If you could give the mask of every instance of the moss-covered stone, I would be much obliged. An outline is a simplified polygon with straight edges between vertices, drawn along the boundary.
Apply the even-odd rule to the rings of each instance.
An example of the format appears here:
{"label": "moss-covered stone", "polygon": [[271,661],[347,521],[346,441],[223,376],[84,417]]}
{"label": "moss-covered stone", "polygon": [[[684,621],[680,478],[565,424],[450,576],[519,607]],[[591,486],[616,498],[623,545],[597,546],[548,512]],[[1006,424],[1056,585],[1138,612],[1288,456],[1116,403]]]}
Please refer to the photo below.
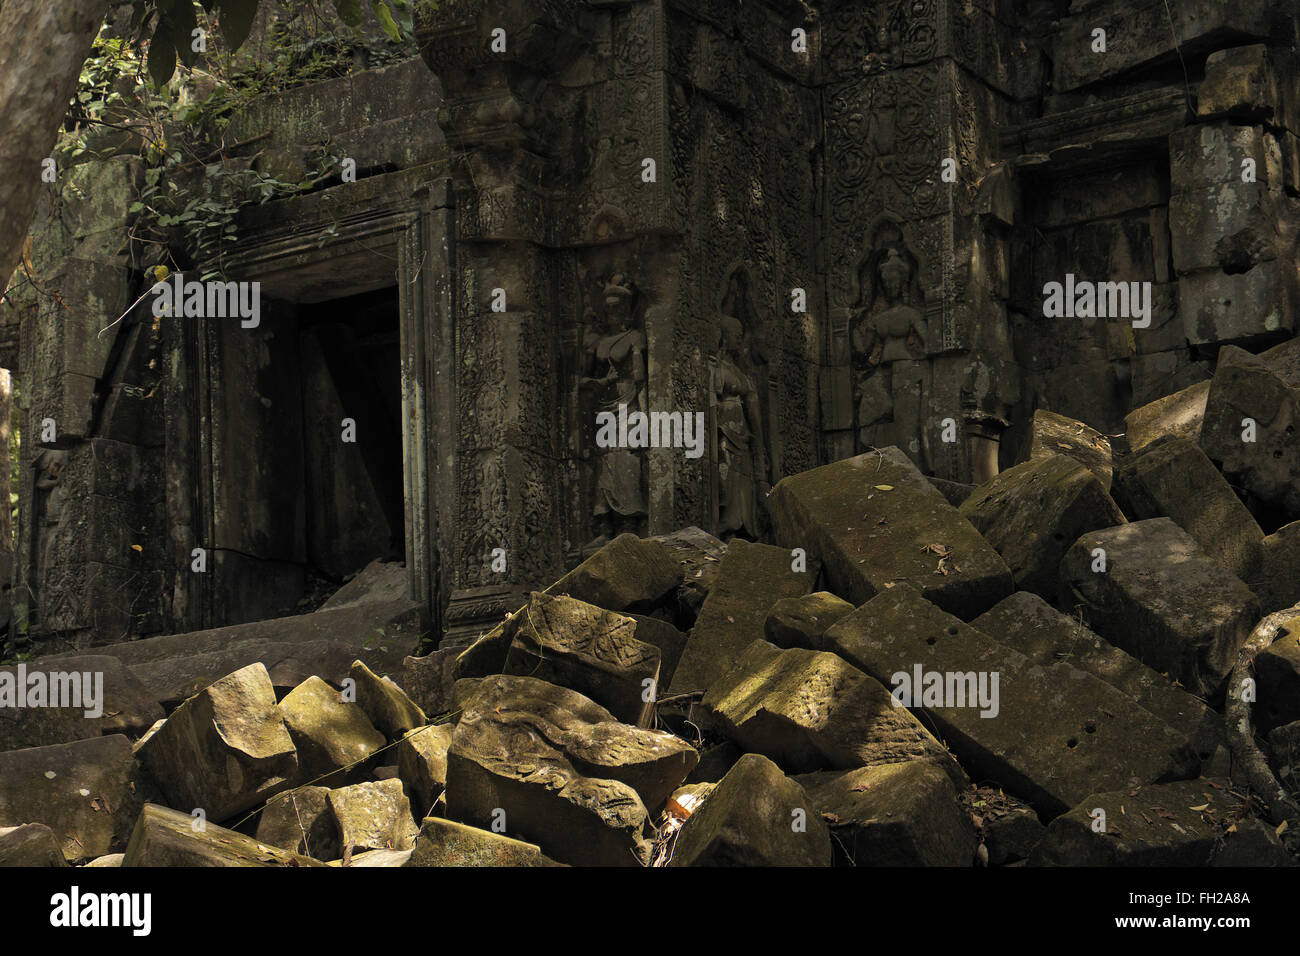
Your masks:
{"label": "moss-covered stone", "polygon": [[325,866],[319,861],[266,844],[233,830],[226,829],[209,822],[197,829],[190,814],[148,803],[140,813],[122,862],[122,867],[282,867]]}
{"label": "moss-covered stone", "polygon": [[[1220,688],[1255,623],[1261,617],[1258,600],[1240,580],[1208,558],[1192,538],[1168,518],[1156,518],[1084,534],[1067,552],[1060,566],[1063,599],[1081,610],[1090,626],[1104,638],[1199,696],[1210,697]],[[1098,548],[1104,553],[1105,571],[1100,569]]]}
{"label": "moss-covered stone", "polygon": [[831,839],[827,826],[809,796],[799,784],[785,776],[777,765],[759,754],[745,754],[683,824],[674,846],[669,866],[829,866],[831,862]]}
{"label": "moss-covered stone", "polygon": [[908,761],[855,769],[845,773],[823,772],[796,777],[837,838],[843,862],[856,866],[934,866],[967,867],[973,865],[976,846],[975,830],[950,778],[928,761]]}
{"label": "moss-covered stone", "polygon": [[637,639],[638,623],[634,619],[569,597],[532,593],[526,606],[505,624],[512,639],[503,670],[506,674],[527,675],[575,690],[602,705],[623,722],[643,725],[649,720],[659,676],[660,654],[657,647]]}
{"label": "moss-covered stone", "polygon": [[401,738],[407,731],[427,724],[426,714],[392,680],[376,675],[361,660],[353,661],[349,676],[355,683],[356,703],[375,727],[391,741]]}
{"label": "moss-covered stone", "polygon": [[1248,584],[1260,578],[1264,535],[1254,518],[1204,452],[1192,440],[1169,438],[1148,443],[1142,451],[1124,460],[1115,475],[1114,498],[1131,520],[1140,520],[1165,516],[1170,518],[1192,537],[1212,560]]}
{"label": "moss-covered stone", "polygon": [[[288,694],[280,703],[285,724],[298,752],[299,764],[304,779],[314,781],[325,775],[357,766],[383,747],[387,741],[355,703],[344,701],[340,692],[318,677],[311,677]],[[341,777],[331,780],[335,784],[342,782]]]}
{"label": "moss-covered stone", "polygon": [[970,618],[1013,591],[1011,573],[1000,556],[897,448],[888,448],[824,466],[781,480],[769,499],[776,539],[785,548],[801,548],[821,560],[830,590],[857,606],[896,583],[909,582],[930,600],[949,612]]}
{"label": "moss-covered stone", "polygon": [[1105,492],[1110,490],[1112,479],[1112,449],[1108,439],[1096,430],[1078,421],[1042,408],[1035,410],[1030,425],[1031,437],[1026,460],[1030,461],[1054,455],[1063,455],[1076,461],[1092,473]]}
{"label": "moss-covered stone", "polygon": [[960,511],[1010,566],[1016,588],[1052,597],[1057,591],[1057,573],[1061,557],[1082,532],[1124,523],[1126,519],[1094,474],[1073,458],[1047,452],[1006,470],[975,490],[961,506]]}
{"label": "moss-covered stone", "polygon": [[853,605],[825,590],[799,597],[782,599],[771,607],[764,623],[764,635],[767,641],[781,648],[800,647],[818,650],[821,636],[835,622],[853,610]]}
{"label": "moss-covered stone", "polygon": [[957,786],[965,786],[965,776],[946,751],[906,708],[896,707],[888,691],[878,682],[837,655],[798,648],[781,650],[763,641],[755,641],[745,650],[728,674],[713,686],[703,700],[703,708],[715,716],[727,734],[745,750],[766,755],[788,772],[800,773],[826,769],[842,769],[918,759],[926,760],[950,775]]}
{"label": "moss-covered stone", "polygon": [[731,542],[720,564],[718,574],[693,627],[669,688],[670,695],[707,689],[725,674],[740,653],[754,641],[764,637],[764,623],[771,606],[785,597],[798,597],[808,593],[818,573],[814,558],[802,572],[794,570],[795,563],[789,550],[737,539]]}
{"label": "moss-covered stone", "polygon": [[[1197,760],[1182,737],[1108,684],[1068,664],[1040,665],[929,603],[913,589],[901,584],[863,605],[826,632],[827,647],[900,693],[921,671],[923,685],[911,702],[976,780],[991,781],[1045,813],[1061,813],[1100,785],[1119,787],[1135,781],[1151,783],[1194,774]],[[922,695],[933,675],[938,675],[943,693],[932,699]],[[983,689],[988,699],[976,699],[976,689]]]}
{"label": "moss-covered stone", "polygon": [[640,538],[632,534],[623,534],[616,537],[547,589],[545,593],[552,596],[565,595],[610,611],[648,611],[664,601],[682,581],[682,570],[672,553],[659,540]]}
{"label": "moss-covered stone", "polygon": [[452,821],[430,817],[423,821],[407,866],[440,867],[542,867],[562,865],[544,855],[536,845]]}

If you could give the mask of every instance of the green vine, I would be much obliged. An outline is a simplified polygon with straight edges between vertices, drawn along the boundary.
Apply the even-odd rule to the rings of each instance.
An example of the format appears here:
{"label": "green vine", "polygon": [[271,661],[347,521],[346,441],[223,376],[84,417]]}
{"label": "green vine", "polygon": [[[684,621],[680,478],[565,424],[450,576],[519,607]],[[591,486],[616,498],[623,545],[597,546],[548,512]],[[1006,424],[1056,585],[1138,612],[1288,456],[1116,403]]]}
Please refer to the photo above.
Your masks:
{"label": "green vine", "polygon": [[[234,53],[219,41],[206,15],[195,7],[195,22],[213,39],[201,63],[172,68],[166,86],[155,85],[159,74],[154,46],[160,42],[161,24],[145,49],[138,40],[117,35],[106,24],[85,64],[55,152],[61,168],[120,154],[137,155],[144,161],[144,179],[128,211],[130,240],[147,248],[137,259],[180,270],[199,262],[206,267],[203,279],[221,276],[223,261],[239,239],[238,214],[246,207],[311,191],[336,174],[338,160],[327,142],[311,146],[306,158],[306,175],[299,181],[285,181],[260,170],[247,150],[269,133],[237,143],[229,138],[230,119],[261,97],[411,58],[416,52],[407,15],[395,23],[382,2],[373,5],[386,37],[334,31],[323,37],[305,37],[296,15],[318,12],[310,2],[291,17],[273,22],[265,32],[255,56]],[[360,22],[359,3],[343,17],[345,23]],[[405,14],[408,5],[394,2],[394,9]],[[171,6],[173,15],[185,0]]]}

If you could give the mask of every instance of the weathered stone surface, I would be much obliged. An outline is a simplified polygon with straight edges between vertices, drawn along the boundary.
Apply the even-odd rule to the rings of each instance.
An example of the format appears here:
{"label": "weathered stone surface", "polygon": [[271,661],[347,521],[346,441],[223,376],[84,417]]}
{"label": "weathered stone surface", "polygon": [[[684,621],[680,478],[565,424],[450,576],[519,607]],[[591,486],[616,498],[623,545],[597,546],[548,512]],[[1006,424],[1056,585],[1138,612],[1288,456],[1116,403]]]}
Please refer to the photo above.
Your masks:
{"label": "weathered stone surface", "polygon": [[1112,470],[1112,452],[1110,442],[1103,434],[1078,421],[1042,408],[1035,410],[1030,426],[1031,432],[1026,461],[1053,455],[1063,455],[1076,461],[1092,472],[1105,491],[1110,491]]}
{"label": "weathered stone surface", "polygon": [[1222,114],[1271,117],[1278,111],[1279,99],[1277,86],[1268,56],[1268,48],[1264,43],[1213,52],[1207,57],[1205,78],[1197,89],[1197,116],[1207,117]]}
{"label": "weathered stone surface", "polygon": [[1254,518],[1198,445],[1186,439],[1169,438],[1154,441],[1123,461],[1115,476],[1114,498],[1132,521],[1167,516],[1191,536],[1211,559],[1246,583],[1256,581],[1261,571],[1263,534]]}
{"label": "weathered stone surface", "polygon": [[222,678],[182,704],[151,737],[136,750],[139,758],[161,789],[170,806],[203,810],[213,823],[254,807],[297,781],[300,773],[296,750],[286,727],[265,667],[258,662]]}
{"label": "weathered stone surface", "polygon": [[451,694],[455,661],[464,648],[441,648],[426,655],[418,657],[408,657],[403,660],[399,684],[411,699],[426,715],[433,716],[450,712],[452,703]]}
{"label": "weathered stone surface", "polygon": [[[1059,92],[1071,91],[1176,55],[1176,45],[1190,57],[1192,50],[1204,50],[1221,33],[1264,39],[1268,34],[1274,6],[1266,0],[1250,0],[1234,7],[1226,7],[1213,0],[1184,0],[1175,7],[1178,27],[1176,34],[1170,32],[1170,12],[1162,3],[1136,6],[1113,0],[1086,5],[1071,4],[1070,15],[1061,19],[1051,33],[1051,59],[1056,65],[1052,87]],[[1094,29],[1105,29],[1107,44],[1105,55],[1093,53]]]}
{"label": "weathered stone surface", "polygon": [[1031,663],[1048,667],[1060,662],[1089,673],[1116,688],[1148,712],[1170,726],[1189,741],[1203,765],[1213,759],[1220,746],[1226,746],[1222,716],[1131,655],[1107,642],[1079,621],[1056,610],[1037,595],[1019,591],[970,623],[984,634],[1001,641],[1028,658]]}
{"label": "weathered stone surface", "polygon": [[1155,440],[1166,435],[1198,442],[1211,383],[1208,379],[1187,387],[1132,411],[1124,419],[1126,435],[1131,453],[1136,453]]}
{"label": "weathered stone surface", "polygon": [[821,591],[800,597],[782,599],[770,608],[764,623],[764,637],[770,643],[782,648],[798,647],[816,649],[825,630],[838,620],[853,610],[853,605],[829,592]]}
{"label": "weathered stone surface", "polygon": [[400,868],[408,865],[413,853],[413,849],[399,850],[389,850],[385,849],[361,852],[349,858],[346,863],[342,860],[330,861],[328,865],[343,868]]}
{"label": "weathered stone surface", "polygon": [[411,849],[418,830],[400,779],[388,779],[329,790],[327,798],[338,829],[338,841],[345,854],[350,849]]}
{"label": "weathered stone surface", "polygon": [[328,774],[333,785],[342,782],[341,776],[334,773],[359,765],[386,744],[386,739],[371,723],[357,704],[344,701],[340,692],[318,677],[310,677],[279,702],[284,722],[298,754],[298,762],[303,780],[314,781]]}
{"label": "weathered stone surface", "polygon": [[169,707],[174,707],[226,675],[256,663],[264,665],[276,691],[288,691],[314,675],[333,683],[340,683],[348,674],[356,652],[345,644],[332,641],[315,641],[294,643],[247,640],[228,647],[201,653],[184,654],[132,665],[130,669],[148,691]]}
{"label": "weathered stone surface", "polygon": [[923,759],[941,768],[960,787],[966,783],[960,767],[911,713],[898,706],[880,683],[836,655],[797,648],[782,650],[762,641],[755,641],[743,652],[724,678],[712,685],[701,705],[718,718],[727,735],[747,751],[764,754],[788,772],[801,773],[826,769],[842,769]]}
{"label": "weathered stone surface", "polygon": [[662,602],[682,582],[682,570],[671,551],[659,541],[630,534],[623,534],[616,537],[566,575],[546,589],[545,593],[552,596],[565,595],[610,611],[648,611]]}
{"label": "weathered stone surface", "polygon": [[688,621],[694,618],[712,586],[722,557],[726,553],[727,545],[716,537],[693,526],[667,535],[661,535],[654,538],[665,546],[678,562],[681,578],[677,591],[677,603],[679,611],[685,615]]}
{"label": "weathered stone surface", "polygon": [[[0,752],[46,746],[99,736],[98,721],[85,716],[85,708],[63,707],[17,707],[0,705]],[[16,666],[0,668],[13,676],[11,680],[18,681],[20,673]]]}
{"label": "weathered stone surface", "polygon": [[953,507],[959,508],[972,492],[975,486],[971,484],[956,482],[927,475],[927,480],[946,498]]}
{"label": "weathered stone surface", "polygon": [[[1259,616],[1259,602],[1242,582],[1209,559],[1190,536],[1168,518],[1156,518],[1085,534],[1072,546],[1061,563],[1062,596],[1068,603],[1081,607],[1090,626],[1105,639],[1200,696],[1211,696],[1221,685]],[[1105,552],[1106,571],[1093,571],[1096,548]]]}
{"label": "weathered stone surface", "polygon": [[684,740],[667,733],[642,730],[610,721],[603,721],[578,730],[566,744],[565,753],[576,769],[588,777],[615,779],[630,786],[637,792],[646,808],[652,813],[660,808],[674,788],[680,784],[698,764],[698,752]]}
{"label": "weathered stone surface", "polygon": [[577,692],[533,678],[502,676],[484,679],[466,697],[463,706],[467,713],[472,710],[490,712],[495,718],[525,721],[541,739],[561,750],[577,771],[588,777],[609,778],[632,786],[649,811],[659,808],[666,796],[695,768],[699,755],[688,743],[670,733],[648,730],[617,722],[609,711]]}
{"label": "weathered stone surface", "polygon": [[[1294,339],[1256,356],[1230,345],[1220,349],[1218,363],[1209,393],[1200,438],[1201,447],[1234,486],[1242,487],[1261,502],[1279,508],[1292,519],[1300,518],[1300,438],[1296,434],[1296,424],[1300,419],[1300,339]],[[1243,442],[1244,420],[1249,418],[1255,422],[1255,442]]]}
{"label": "weathered stone surface", "polygon": [[[799,784],[783,775],[779,767],[759,754],[745,754],[680,828],[669,866],[831,866],[831,840],[829,831],[810,797]],[[801,819],[804,825],[800,830],[792,824]]]}
{"label": "weathered stone surface", "polygon": [[[1230,795],[1229,781],[1201,779],[1091,793],[1068,812],[1053,820],[1029,861],[1032,866],[1203,866],[1211,863],[1222,831],[1213,821],[1226,819],[1232,811],[1240,809],[1240,800]],[[1105,811],[1105,832],[1094,832],[1094,811],[1098,809]]]}
{"label": "weathered stone surface", "polygon": [[[1059,560],[1083,532],[1125,523],[1125,517],[1091,470],[1073,458],[1048,452],[1008,469],[976,489],[959,510],[1009,565],[1017,588],[1049,596],[1057,593]],[[1111,478],[1107,467],[1107,484]]]}
{"label": "weathered stone surface", "polygon": [[949,777],[928,762],[910,761],[856,769],[845,773],[824,772],[795,777],[831,829],[849,866],[935,866],[966,867],[972,865],[977,842],[972,822],[958,799],[958,793]]}
{"label": "weathered stone surface", "polygon": [[660,688],[669,686],[689,637],[672,624],[661,618],[632,613],[627,615],[637,622],[636,639],[659,649],[660,655],[660,666],[657,684]]}
{"label": "weathered stone surface", "polygon": [[669,689],[670,695],[706,689],[725,674],[740,653],[753,641],[763,637],[766,615],[771,606],[783,598],[801,596],[809,592],[817,572],[810,552],[806,571],[793,571],[790,550],[733,539],[721,562],[718,574],[693,627]]}
{"label": "weathered stone surface", "polygon": [[402,562],[387,562],[376,558],[329,598],[315,613],[375,602],[388,602],[408,599],[409,571]]}
{"label": "weathered stone surface", "polygon": [[410,858],[406,866],[449,867],[562,866],[544,855],[538,846],[485,830],[474,828],[454,821],[431,817],[423,820]]}
{"label": "weathered stone surface", "polygon": [[322,786],[303,786],[279,794],[270,799],[260,815],[255,837],[258,841],[292,852],[327,861],[338,858],[342,853],[336,820],[329,802],[330,789]]}
{"label": "weathered stone surface", "polygon": [[634,619],[570,597],[533,593],[524,608],[511,617],[504,627],[511,640],[503,671],[508,674],[532,676],[579,692],[600,704],[625,723],[645,725],[652,711],[652,695],[646,695],[647,687],[658,686],[660,659],[659,648],[637,639],[638,624]]}
{"label": "weathered stone surface", "polygon": [[[647,838],[650,819],[646,806],[634,786],[616,777],[624,775],[646,787],[645,772],[652,768],[661,774],[657,789],[665,794],[677,786],[695,764],[684,760],[668,735],[617,724],[608,711],[578,693],[533,678],[499,675],[480,679],[473,697],[467,700],[448,751],[446,804],[449,818],[489,829],[504,810],[504,831],[537,843],[547,855],[562,862],[588,865],[631,865],[648,863],[650,848]],[[614,738],[599,747],[600,777],[590,776],[576,765],[598,749],[588,743],[595,729]]]}
{"label": "weathered stone surface", "polygon": [[[139,666],[215,653],[213,660],[221,660],[220,655],[251,642],[262,642],[287,659],[288,655],[281,645],[312,645],[299,650],[299,657],[310,658],[321,654],[321,642],[332,644],[342,643],[352,648],[351,657],[383,672],[398,672],[403,657],[415,648],[422,634],[419,603],[404,599],[386,602],[370,603],[193,632],[159,636],[94,648],[96,655],[109,655],[130,666],[152,692],[157,690]],[[278,685],[289,690],[314,672],[308,671]],[[81,654],[49,654],[43,660],[52,661]],[[231,669],[212,674],[209,683],[231,673]],[[261,658],[261,654],[236,665],[235,670]],[[317,671],[325,680],[333,679],[332,673]]]}
{"label": "weathered stone surface", "polygon": [[414,807],[416,816],[422,818],[430,813],[436,801],[446,789],[447,769],[447,755],[455,725],[445,724],[414,729],[406,734],[394,749],[398,759],[398,774]]}
{"label": "weathered stone surface", "polygon": [[[1219,268],[1211,268],[1180,276],[1178,283],[1185,337],[1193,344],[1211,344],[1232,340],[1267,344],[1293,331],[1297,309],[1296,279],[1291,262],[1284,258],[1263,259],[1262,242],[1248,231],[1224,237],[1216,246],[1216,253],[1225,265]],[[1275,217],[1262,213],[1258,218],[1267,222]]]}
{"label": "weathered stone surface", "polygon": [[375,727],[391,741],[401,737],[410,730],[425,725],[428,719],[423,711],[389,678],[377,675],[358,659],[351,666],[349,676],[355,681],[356,703]]}
{"label": "weathered stone surface", "polygon": [[[131,737],[142,733],[164,714],[157,698],[117,659],[102,654],[52,659],[35,659],[24,664],[0,667],[0,751],[67,742],[105,734],[122,733]],[[86,706],[61,708],[49,707],[57,686],[61,695],[70,693]],[[8,696],[10,687],[15,692],[26,687],[25,703],[41,702],[40,706],[16,708]],[[42,688],[40,697],[33,699],[32,692],[38,686]],[[91,698],[97,698],[97,708],[90,707]],[[93,709],[99,710],[98,716],[86,716]]]}
{"label": "weathered stone surface", "polygon": [[96,858],[85,864],[86,867],[105,868],[121,867],[125,854],[124,853],[118,853],[114,854],[108,854]]}
{"label": "weathered stone surface", "polygon": [[[916,687],[916,672],[940,675],[951,696],[912,698],[913,709],[922,710],[967,772],[980,781],[991,781],[1045,813],[1061,813],[1103,782],[1120,787],[1133,781],[1154,782],[1188,776],[1195,770],[1194,757],[1182,737],[1109,685],[1067,664],[1042,666],[925,601],[915,590],[902,584],[867,603],[826,632],[826,646],[882,682],[889,682],[902,701],[902,676]],[[985,678],[984,699],[971,701],[981,678]],[[928,690],[928,677],[918,682]]]}
{"label": "weathered stone surface", "polygon": [[983,818],[982,835],[990,866],[999,866],[1028,859],[1045,834],[1046,829],[1039,819],[1037,814],[1031,807],[1024,805],[992,818]]}
{"label": "weathered stone surface", "polygon": [[894,584],[907,580],[940,607],[963,616],[975,616],[1013,591],[1011,572],[998,554],[896,448],[887,448],[786,478],[777,485],[769,499],[776,539],[785,548],[801,547],[821,561],[831,590],[857,606]]}
{"label": "weathered stone surface", "polygon": [[319,861],[269,845],[235,831],[226,829],[209,822],[202,830],[195,831],[191,815],[148,803],[140,814],[122,860],[122,867],[274,867],[324,866]]}
{"label": "weathered stone surface", "polygon": [[1279,635],[1270,646],[1256,655],[1254,661],[1257,697],[1253,712],[1260,733],[1267,733],[1274,728],[1300,719],[1300,611],[1282,622]]}
{"label": "weathered stone surface", "polygon": [[42,823],[55,832],[64,857],[71,863],[123,849],[142,799],[142,784],[132,759],[130,741],[120,734],[0,754],[0,827]]}
{"label": "weathered stone surface", "polygon": [[50,828],[43,824],[24,824],[10,827],[0,827],[0,867],[65,867],[69,865],[60,847],[58,838]]}
{"label": "weathered stone surface", "polygon": [[1291,607],[1300,602],[1300,521],[1288,523],[1263,539],[1261,550],[1261,568],[1257,579],[1250,583],[1253,591],[1260,599],[1262,612],[1266,614]]}
{"label": "weathered stone surface", "polygon": [[1256,182],[1245,182],[1239,177],[1232,181],[1175,193],[1169,200],[1170,232],[1174,266],[1181,273],[1190,273],[1200,270],[1232,270],[1243,273],[1275,258],[1278,251],[1276,220],[1268,206],[1274,199],[1262,174]]}

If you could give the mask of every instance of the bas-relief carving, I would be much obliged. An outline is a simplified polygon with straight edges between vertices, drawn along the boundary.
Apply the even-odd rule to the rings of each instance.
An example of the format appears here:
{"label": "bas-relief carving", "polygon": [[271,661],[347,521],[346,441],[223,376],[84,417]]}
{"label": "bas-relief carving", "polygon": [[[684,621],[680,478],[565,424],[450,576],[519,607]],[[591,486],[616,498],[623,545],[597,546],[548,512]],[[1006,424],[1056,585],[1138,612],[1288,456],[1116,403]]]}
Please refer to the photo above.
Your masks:
{"label": "bas-relief carving", "polygon": [[725,540],[738,536],[753,540],[761,535],[759,504],[771,489],[771,476],[763,435],[764,431],[759,389],[754,376],[748,369],[745,329],[740,320],[723,313],[719,318],[719,350],[713,376],[713,415],[716,431],[716,481],[718,506],[717,535]]}
{"label": "bas-relief carving", "polygon": [[[604,287],[602,309],[588,311],[588,326],[583,345],[587,371],[579,383],[589,391],[588,420],[594,422],[597,414],[607,411],[617,416],[622,405],[629,412],[650,412],[647,394],[647,339],[639,324],[638,292],[623,274],[615,274]],[[638,532],[647,513],[644,451],[640,449],[595,447],[595,482],[591,518],[596,536],[586,548],[598,548],[621,532]]]}
{"label": "bas-relief carving", "polygon": [[926,360],[928,334],[917,259],[904,244],[901,231],[889,222],[878,227],[870,251],[861,262],[858,274],[859,296],[851,316],[850,335],[855,378],[859,445],[863,448],[884,444],[897,444],[924,465],[924,418],[931,370]]}

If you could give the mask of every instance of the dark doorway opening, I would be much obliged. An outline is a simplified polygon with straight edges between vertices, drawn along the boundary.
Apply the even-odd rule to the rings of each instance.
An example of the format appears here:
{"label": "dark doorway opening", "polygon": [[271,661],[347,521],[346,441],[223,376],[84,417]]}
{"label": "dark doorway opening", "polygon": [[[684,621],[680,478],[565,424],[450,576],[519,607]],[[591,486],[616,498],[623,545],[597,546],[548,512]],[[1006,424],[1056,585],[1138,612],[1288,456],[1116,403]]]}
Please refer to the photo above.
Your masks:
{"label": "dark doorway opening", "polygon": [[376,558],[400,562],[405,556],[399,309],[397,289],[392,287],[297,308],[302,384],[306,552],[309,568],[327,580],[338,583]]}

